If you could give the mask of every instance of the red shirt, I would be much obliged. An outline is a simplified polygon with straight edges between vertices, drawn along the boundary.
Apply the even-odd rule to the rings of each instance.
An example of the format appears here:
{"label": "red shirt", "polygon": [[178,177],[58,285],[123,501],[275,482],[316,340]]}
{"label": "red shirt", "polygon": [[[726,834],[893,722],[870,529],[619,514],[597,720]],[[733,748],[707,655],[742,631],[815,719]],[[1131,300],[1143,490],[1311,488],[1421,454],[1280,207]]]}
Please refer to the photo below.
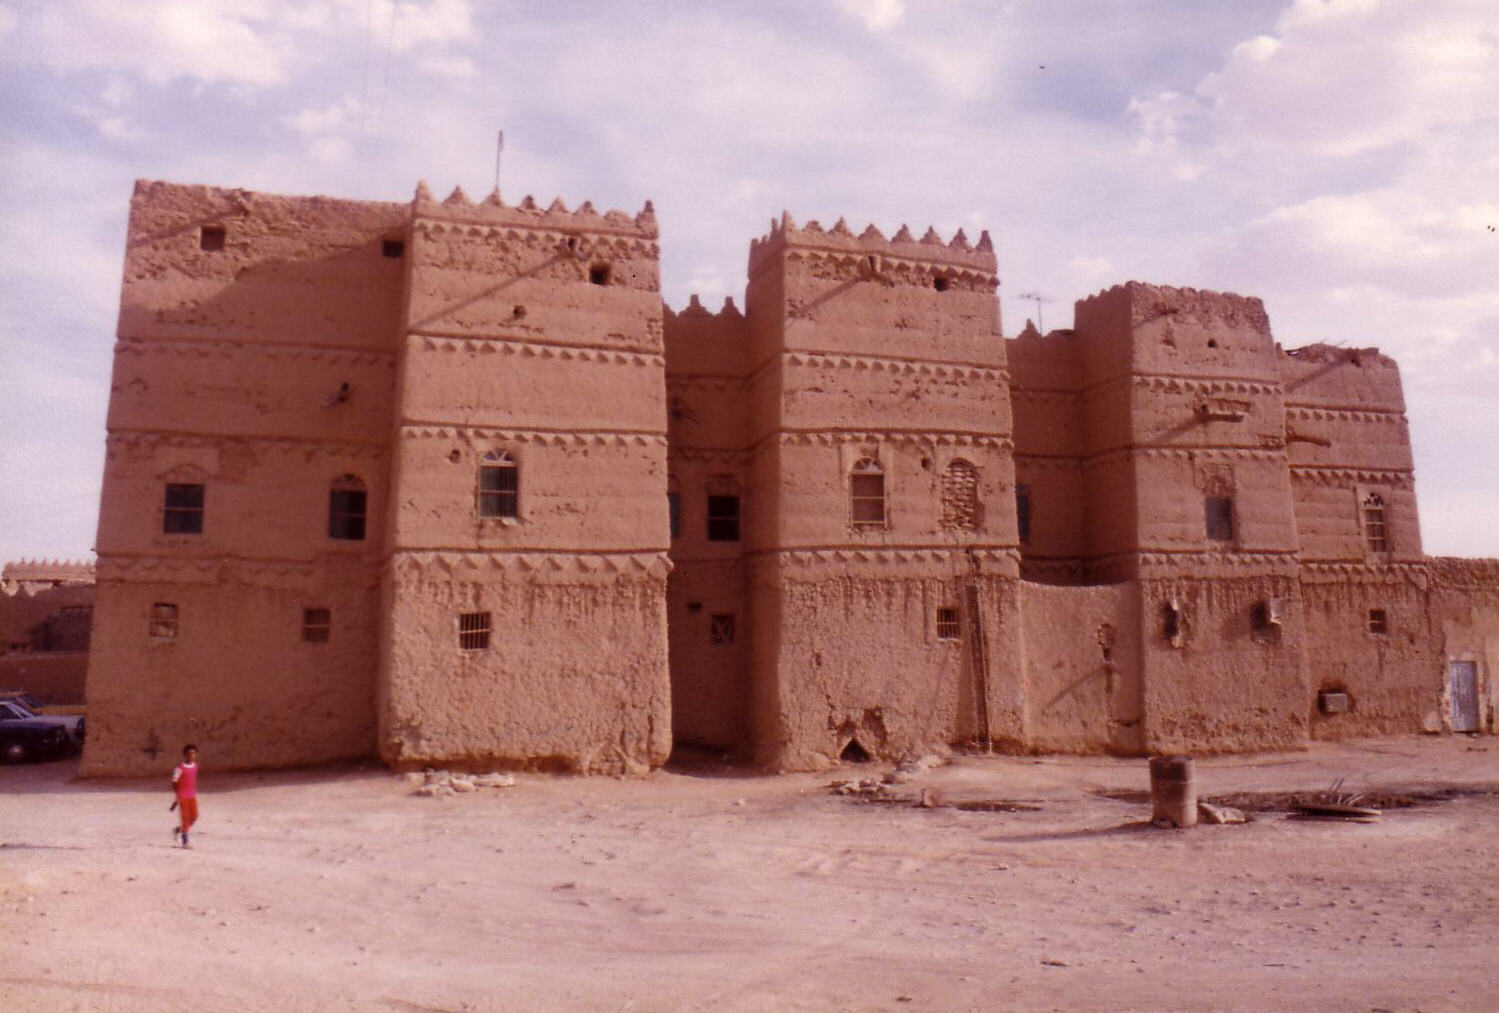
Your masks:
{"label": "red shirt", "polygon": [[174,768],[172,779],[178,798],[196,798],[196,777],[198,769],[196,763],[183,763]]}

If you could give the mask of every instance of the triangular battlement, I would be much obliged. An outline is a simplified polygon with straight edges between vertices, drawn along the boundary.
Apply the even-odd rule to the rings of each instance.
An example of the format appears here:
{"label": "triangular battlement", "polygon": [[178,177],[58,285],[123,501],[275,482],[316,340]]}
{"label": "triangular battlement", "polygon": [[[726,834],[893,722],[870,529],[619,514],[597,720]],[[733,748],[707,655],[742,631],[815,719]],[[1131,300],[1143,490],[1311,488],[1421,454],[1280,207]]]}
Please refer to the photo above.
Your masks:
{"label": "triangular battlement", "polygon": [[472,202],[458,185],[445,200],[437,201],[424,181],[418,183],[411,205],[416,221],[440,221],[466,224],[522,226],[568,232],[591,232],[627,235],[644,239],[655,239],[658,235],[653,203],[648,199],[641,210],[634,214],[615,209],[600,214],[591,201],[585,200],[572,211],[559,195],[544,206],[529,194],[516,205],[507,204],[497,188],[479,203]]}
{"label": "triangular battlement", "polygon": [[892,258],[992,276],[997,272],[997,265],[992,241],[986,229],[975,245],[961,228],[947,241],[932,226],[918,240],[904,223],[891,238],[872,222],[856,234],[843,217],[829,229],[814,219],[799,227],[787,211],[778,219],[772,219],[768,232],[750,243],[750,274],[754,273],[774,256],[783,253],[794,259],[796,251],[818,251],[838,257],[865,257]]}

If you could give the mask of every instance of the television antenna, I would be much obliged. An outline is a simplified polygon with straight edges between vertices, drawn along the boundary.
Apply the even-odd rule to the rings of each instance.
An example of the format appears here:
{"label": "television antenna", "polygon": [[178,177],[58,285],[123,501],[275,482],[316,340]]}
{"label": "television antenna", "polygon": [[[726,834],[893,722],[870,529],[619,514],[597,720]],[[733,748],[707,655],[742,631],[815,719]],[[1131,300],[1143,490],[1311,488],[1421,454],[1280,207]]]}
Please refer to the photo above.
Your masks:
{"label": "television antenna", "polygon": [[1057,301],[1038,292],[1019,293],[1018,298],[1025,300],[1033,300],[1036,304],[1036,322],[1037,330],[1044,335],[1045,332],[1044,325],[1042,319],[1042,303],[1049,303]]}

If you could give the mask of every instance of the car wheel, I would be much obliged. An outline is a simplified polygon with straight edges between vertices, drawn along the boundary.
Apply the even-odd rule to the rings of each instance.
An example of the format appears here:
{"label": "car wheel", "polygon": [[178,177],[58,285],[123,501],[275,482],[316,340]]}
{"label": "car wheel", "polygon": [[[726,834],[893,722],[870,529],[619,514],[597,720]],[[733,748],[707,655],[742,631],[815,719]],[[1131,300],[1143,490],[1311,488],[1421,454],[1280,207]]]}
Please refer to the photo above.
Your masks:
{"label": "car wheel", "polygon": [[21,762],[28,758],[29,752],[27,746],[21,742],[11,742],[5,744],[3,751],[4,759],[8,762],[16,763]]}

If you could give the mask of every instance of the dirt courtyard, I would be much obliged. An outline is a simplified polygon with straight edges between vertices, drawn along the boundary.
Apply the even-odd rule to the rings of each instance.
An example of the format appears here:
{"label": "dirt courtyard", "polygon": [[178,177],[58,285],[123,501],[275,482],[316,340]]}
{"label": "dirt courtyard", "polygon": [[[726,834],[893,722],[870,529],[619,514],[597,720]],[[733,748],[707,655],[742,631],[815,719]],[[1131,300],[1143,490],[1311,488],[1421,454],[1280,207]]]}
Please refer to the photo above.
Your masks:
{"label": "dirt courtyard", "polygon": [[75,780],[76,761],[0,768],[0,1008],[10,1011],[340,1010],[479,1011],[1170,1009],[1495,1010],[1499,999],[1499,742],[1459,736],[1368,741],[1287,754],[1198,760],[1201,795],[1328,789],[1398,793],[1452,789],[1450,798],[1386,811],[1378,824],[1297,821],[1269,811],[1248,824],[1161,831],[1148,825],[1146,761],[1103,758],[962,756],[892,788],[902,799],[937,792],[936,808],[833,795],[832,780],[878,777],[892,768],[868,763],[821,775],[751,776],[705,764],[629,779],[517,775],[517,785],[438,798],[416,797],[411,781],[371,765],[264,774],[215,774],[211,742],[202,751],[202,816],[192,851],[174,848],[165,783]]}

